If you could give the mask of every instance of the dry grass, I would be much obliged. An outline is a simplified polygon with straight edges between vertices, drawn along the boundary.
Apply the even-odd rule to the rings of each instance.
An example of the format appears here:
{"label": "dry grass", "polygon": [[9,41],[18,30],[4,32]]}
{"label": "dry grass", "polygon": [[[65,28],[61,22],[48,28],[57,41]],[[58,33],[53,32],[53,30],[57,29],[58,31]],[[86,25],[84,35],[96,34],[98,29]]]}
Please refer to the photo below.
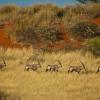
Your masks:
{"label": "dry grass", "polygon": [[[67,53],[62,52],[56,53],[44,53],[46,54],[40,53],[40,54],[45,60],[46,61],[42,63],[42,68],[35,72],[31,71],[31,70],[28,72],[24,71],[24,67],[26,63],[27,58],[32,55],[39,52],[37,52],[32,50],[33,49],[28,50],[24,49],[20,50],[14,50],[8,49],[5,53],[1,51],[0,50],[0,55],[2,56],[4,55],[6,59],[7,65],[7,66],[4,71],[0,71],[0,90],[8,93],[9,94],[13,94],[18,96],[21,97],[21,100],[100,100],[100,74],[95,74],[95,72],[97,68],[98,65],[100,65],[100,58],[96,58],[90,53],[84,53],[84,54],[80,51],[71,52]],[[83,61],[89,71],[93,71],[93,73],[85,74],[81,73],[79,74],[75,73],[69,74],[67,73],[68,67],[70,64],[74,65],[78,65],[81,63],[78,61]],[[58,73],[52,73],[50,72],[46,73],[45,70],[47,64],[53,63],[57,63],[58,58],[60,60],[62,61],[63,67]],[[13,100],[15,99],[11,99],[9,100]]]}

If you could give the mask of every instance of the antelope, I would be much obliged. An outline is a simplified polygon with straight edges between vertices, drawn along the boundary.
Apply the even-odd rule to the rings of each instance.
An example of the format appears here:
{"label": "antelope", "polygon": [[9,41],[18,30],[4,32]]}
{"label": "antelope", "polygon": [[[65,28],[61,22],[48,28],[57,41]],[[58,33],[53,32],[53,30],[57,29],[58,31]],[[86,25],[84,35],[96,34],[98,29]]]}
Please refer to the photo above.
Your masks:
{"label": "antelope", "polygon": [[96,72],[97,73],[99,73],[100,71],[100,66],[98,66],[98,68]]}
{"label": "antelope", "polygon": [[3,63],[0,64],[0,69],[4,69],[2,68],[6,67],[6,63],[4,59],[2,57]]}
{"label": "antelope", "polygon": [[30,71],[28,70],[30,69],[34,71],[38,70],[37,69],[42,67],[39,61],[38,62],[37,64],[26,64],[25,69],[26,71]]}
{"label": "antelope", "polygon": [[45,71],[48,72],[49,71],[50,72],[51,71],[58,72],[59,68],[63,66],[62,65],[60,61],[58,61],[59,65],[55,64],[47,65],[47,67]]}
{"label": "antelope", "polygon": [[68,72],[68,73],[71,72],[71,73],[74,72],[80,73],[82,69],[83,71],[83,68],[86,72],[86,70],[85,66],[83,62],[80,63],[83,65],[79,66],[70,66]]}

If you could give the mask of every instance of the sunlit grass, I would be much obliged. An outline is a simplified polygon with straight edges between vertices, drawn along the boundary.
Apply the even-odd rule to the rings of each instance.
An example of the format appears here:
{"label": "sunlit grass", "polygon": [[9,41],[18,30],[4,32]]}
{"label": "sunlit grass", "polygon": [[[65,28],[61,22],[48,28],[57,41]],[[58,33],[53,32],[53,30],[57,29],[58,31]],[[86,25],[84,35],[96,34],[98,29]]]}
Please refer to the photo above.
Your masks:
{"label": "sunlit grass", "polygon": [[[1,50],[0,53],[0,55],[4,56],[5,60],[6,58],[7,67],[3,70],[5,71],[0,71],[0,90],[4,91],[10,94],[14,94],[22,98],[20,99],[23,100],[99,100],[100,98],[100,81],[99,76],[100,74],[96,74],[97,66],[100,65],[100,58],[98,58],[94,57],[91,53],[87,52],[88,53],[82,53],[82,51],[75,51],[67,53],[63,52],[53,53],[44,53],[40,52],[30,49],[24,49],[20,50],[14,49],[9,49],[4,52],[3,54]],[[45,62],[41,62],[42,66],[42,68],[37,70],[38,71],[34,72],[30,70],[29,72],[25,71],[24,72],[24,67],[28,58],[37,53],[39,53],[45,60]],[[89,71],[92,70],[93,72],[94,73],[85,74],[81,73],[79,74],[75,73],[69,74],[67,72],[69,64],[70,65],[80,65],[80,61],[84,62],[84,63]],[[59,60],[62,62],[63,68],[59,69],[59,72],[50,72],[46,73],[45,70],[46,66],[49,64],[57,64],[57,60]],[[31,64],[34,61],[30,61]]]}

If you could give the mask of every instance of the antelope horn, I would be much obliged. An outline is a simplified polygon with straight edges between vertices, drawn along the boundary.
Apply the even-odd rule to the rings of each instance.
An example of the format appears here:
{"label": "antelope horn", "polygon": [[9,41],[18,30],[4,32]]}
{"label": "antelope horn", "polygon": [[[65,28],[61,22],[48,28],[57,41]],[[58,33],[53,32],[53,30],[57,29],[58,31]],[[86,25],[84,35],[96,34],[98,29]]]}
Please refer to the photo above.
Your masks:
{"label": "antelope horn", "polygon": [[84,63],[80,61],[80,62],[82,65],[82,66],[85,70],[86,72],[86,68]]}
{"label": "antelope horn", "polygon": [[58,60],[58,62],[62,68],[62,64],[60,60]]}
{"label": "antelope horn", "polygon": [[3,62],[5,65],[6,67],[6,63],[4,59],[4,58],[2,58]]}
{"label": "antelope horn", "polygon": [[40,61],[38,59],[38,65],[39,63],[40,67],[42,67]]}

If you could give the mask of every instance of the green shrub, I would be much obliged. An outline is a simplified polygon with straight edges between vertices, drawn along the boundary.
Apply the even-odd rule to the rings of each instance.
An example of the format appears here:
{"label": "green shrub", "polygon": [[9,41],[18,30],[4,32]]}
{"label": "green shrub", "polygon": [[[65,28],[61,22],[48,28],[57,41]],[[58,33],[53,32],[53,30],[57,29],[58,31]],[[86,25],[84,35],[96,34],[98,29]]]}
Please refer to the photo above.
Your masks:
{"label": "green shrub", "polygon": [[76,23],[71,27],[71,31],[73,35],[78,36],[80,36],[86,38],[95,36],[97,28],[98,28],[97,25],[89,22],[83,21],[79,21],[81,22]]}
{"label": "green shrub", "polygon": [[35,28],[35,33],[39,33],[38,34],[41,38],[41,39],[47,43],[55,42],[60,40],[59,36],[58,35],[58,30],[57,26],[52,26],[54,25],[50,26],[39,26]]}
{"label": "green shrub", "polygon": [[91,51],[95,53],[100,53],[100,37],[96,37],[92,39],[86,41],[86,48]]}

